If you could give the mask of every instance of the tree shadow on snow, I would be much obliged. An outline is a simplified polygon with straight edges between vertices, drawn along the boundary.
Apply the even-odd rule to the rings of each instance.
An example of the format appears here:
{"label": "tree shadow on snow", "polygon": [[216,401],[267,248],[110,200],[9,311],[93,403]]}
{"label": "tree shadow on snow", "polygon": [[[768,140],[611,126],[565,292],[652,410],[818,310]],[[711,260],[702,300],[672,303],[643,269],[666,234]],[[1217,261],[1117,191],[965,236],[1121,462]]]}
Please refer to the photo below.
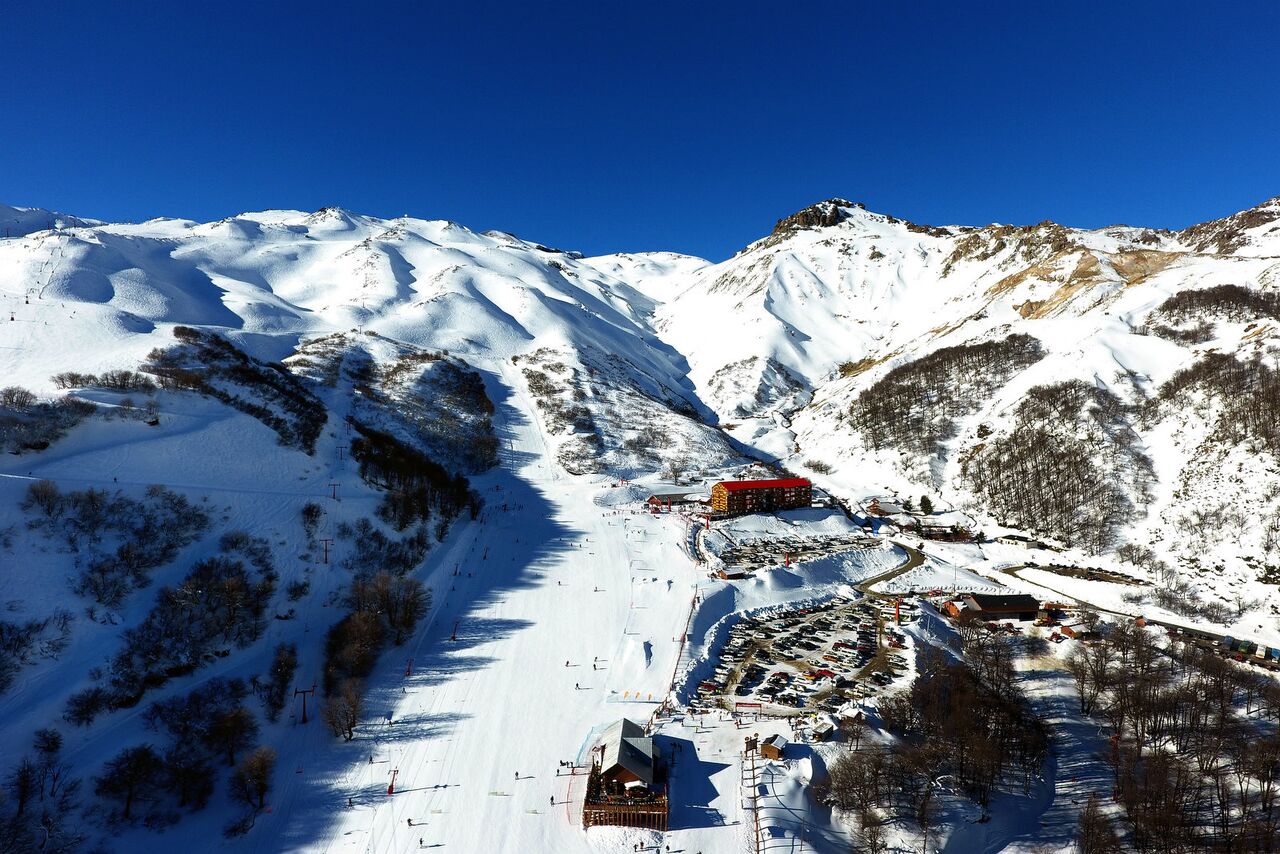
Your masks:
{"label": "tree shadow on snow", "polygon": [[[513,447],[528,433],[528,418],[510,402],[511,392],[497,376],[478,367],[495,408],[494,425],[499,444],[499,466],[470,479],[485,501],[480,520],[460,519],[414,574],[433,588],[434,603],[428,617],[402,646],[386,648],[366,683],[365,711],[354,742],[313,741],[305,780],[277,804],[278,828],[252,840],[263,850],[307,850],[332,834],[351,797],[353,808],[383,800],[390,768],[368,770],[370,756],[386,765],[400,747],[413,742],[437,741],[444,752],[459,723],[475,714],[464,708],[432,707],[430,695],[489,667],[495,658],[475,650],[532,628],[529,620],[494,618],[490,609],[514,592],[556,582],[548,577],[559,556],[576,547],[580,532],[554,518],[555,509],[526,473],[538,478],[563,477],[553,459]],[[394,710],[405,696],[425,693],[426,710],[396,718]],[[403,789],[448,787],[452,781],[432,779],[428,768],[425,780],[402,779]],[[714,797],[714,789],[699,796]]]}

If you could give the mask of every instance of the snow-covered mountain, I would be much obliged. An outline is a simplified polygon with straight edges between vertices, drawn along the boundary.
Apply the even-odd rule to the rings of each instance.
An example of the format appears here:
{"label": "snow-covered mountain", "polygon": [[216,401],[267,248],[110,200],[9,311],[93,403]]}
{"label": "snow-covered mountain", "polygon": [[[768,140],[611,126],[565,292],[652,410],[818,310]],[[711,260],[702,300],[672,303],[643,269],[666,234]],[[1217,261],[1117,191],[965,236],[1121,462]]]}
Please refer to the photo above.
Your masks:
{"label": "snow-covered mountain", "polygon": [[[1211,624],[1273,637],[1280,598],[1280,197],[1242,213],[1175,232],[1124,226],[1082,231],[1054,224],[925,227],[832,199],[779,220],[772,232],[721,263],[661,251],[592,257],[446,221],[371,218],[339,209],[245,213],[212,224],[170,219],[113,225],[30,209],[0,208],[0,343],[0,550],[7,614],[0,619],[0,729],[20,742],[50,721],[64,721],[69,761],[95,775],[126,740],[181,744],[151,705],[208,689],[239,700],[249,683],[268,709],[281,656],[294,648],[289,690],[314,683],[335,694],[360,668],[338,654],[372,612],[408,648],[367,670],[375,702],[398,707],[389,677],[429,660],[451,675],[414,689],[432,693],[423,727],[455,725],[474,696],[507,724],[469,731],[467,749],[517,724],[542,687],[544,659],[617,656],[617,677],[666,690],[683,648],[654,652],[652,640],[714,631],[720,615],[803,597],[801,575],[751,589],[720,588],[705,605],[667,569],[689,559],[683,526],[666,541],[615,517],[629,478],[688,483],[762,460],[805,474],[847,501],[926,494],[967,514],[990,533],[1008,527],[1054,539],[1079,560],[1103,559],[1188,601],[1231,603]],[[330,794],[386,785],[359,757],[343,754],[328,735],[265,720],[290,766],[279,827],[255,838],[260,850],[307,849],[342,825],[305,770],[320,755]],[[581,717],[537,718],[551,735],[523,740],[516,777],[579,741]],[[459,651],[499,642],[545,620],[534,647],[450,658],[434,646],[471,620],[477,626]],[[452,839],[489,850],[568,850],[551,830],[476,841],[455,828]],[[183,818],[196,851],[214,848],[226,810]],[[418,634],[394,618],[413,597],[406,576],[435,590]],[[608,715],[640,685],[618,680],[599,704],[573,714]],[[380,821],[364,838],[372,851],[393,850],[395,833]],[[501,750],[472,770],[447,770],[483,786]],[[570,567],[575,598],[541,577]],[[151,830],[132,826],[124,842],[146,846]],[[820,561],[805,579],[837,587]],[[370,735],[384,759],[395,739]],[[206,613],[208,590],[231,591]]]}
{"label": "snow-covered mountain", "polygon": [[39,208],[30,208],[16,207],[0,204],[0,231],[6,239],[22,236],[37,231],[103,225],[101,221],[77,217]]}
{"label": "snow-covered mountain", "polygon": [[[1125,226],[1082,231],[1047,222],[1032,226],[930,226],[914,224],[840,199],[823,202],[779,220],[771,232],[720,264],[673,253],[639,253],[587,258],[496,232],[479,234],[453,222],[370,218],[339,209],[247,213],[209,224],[167,219],[109,226],[62,216],[57,229],[32,231],[0,243],[0,296],[10,320],[0,364],[10,382],[46,395],[57,373],[133,369],[180,324],[214,329],[267,363],[291,356],[309,338],[356,330],[474,362],[522,364],[570,472],[605,471],[627,476],[668,465],[715,467],[744,449],[801,469],[810,461],[834,484],[855,492],[872,486],[937,491],[985,517],[1070,541],[1090,529],[1090,550],[1107,552],[1128,542],[1190,558],[1184,531],[1191,516],[1210,508],[1265,522],[1247,527],[1241,552],[1269,560],[1278,536],[1267,463],[1247,449],[1269,439],[1259,424],[1224,443],[1218,415],[1188,418],[1188,400],[1166,401],[1172,378],[1210,354],[1230,354],[1264,372],[1280,318],[1269,302],[1280,283],[1280,197],[1240,213],[1176,232]],[[1040,423],[1023,402],[1082,382],[1114,410],[1101,424],[1093,398],[1056,413],[1057,442],[1078,447],[1097,469],[1048,504],[1076,504],[1076,493],[1098,495],[1093,510],[1066,514],[1040,500],[1001,501],[993,460],[1013,454]],[[874,401],[904,387],[915,390],[920,412],[883,425],[872,412]],[[1009,369],[996,344],[1029,335],[1037,355]],[[1236,452],[1248,489],[1237,489],[1217,475]],[[1209,407],[1221,386],[1201,382],[1185,390]],[[1176,297],[1191,290],[1214,294],[1204,305],[1184,306]],[[55,215],[9,208],[29,227]],[[989,361],[969,362],[976,345],[995,346]],[[713,426],[727,425],[737,450]]]}
{"label": "snow-covered mountain", "polygon": [[[697,391],[743,441],[800,469],[810,460],[816,474],[855,491],[887,486],[913,493],[937,491],[988,519],[1028,528],[1104,552],[1129,543],[1167,553],[1186,568],[1227,563],[1239,583],[1275,573],[1257,565],[1276,562],[1277,484],[1269,421],[1222,412],[1225,402],[1267,411],[1280,317],[1273,308],[1280,285],[1280,202],[1278,197],[1245,212],[1175,232],[1122,226],[1080,231],[1048,222],[1033,226],[933,227],[906,222],[842,200],[829,200],[779,221],[773,231],[725,262],[683,272],[654,317],[660,335],[687,358]],[[1065,459],[1033,459],[1025,450],[1042,442],[1078,454],[1092,470],[1076,485],[1050,474]],[[1182,374],[1216,353],[1249,366],[1234,384]],[[1042,494],[1002,501],[1002,479],[1044,474]],[[1232,526],[1234,545],[1204,553],[1204,515]],[[1023,363],[1011,352],[981,350],[1029,335],[1038,352]]]}

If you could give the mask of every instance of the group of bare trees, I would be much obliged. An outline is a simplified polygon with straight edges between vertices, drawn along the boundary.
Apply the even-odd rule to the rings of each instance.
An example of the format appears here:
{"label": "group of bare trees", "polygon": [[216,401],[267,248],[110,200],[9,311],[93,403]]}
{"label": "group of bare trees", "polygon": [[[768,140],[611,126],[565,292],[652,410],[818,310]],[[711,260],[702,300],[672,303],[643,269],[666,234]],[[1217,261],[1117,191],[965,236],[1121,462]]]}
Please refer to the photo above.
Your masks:
{"label": "group of bare trees", "polygon": [[0,850],[10,854],[34,854],[39,851],[54,854],[71,854],[80,848],[86,837],[77,814],[80,808],[80,780],[73,776],[72,767],[62,753],[62,734],[54,728],[43,728],[35,733],[31,752],[16,757],[4,780],[3,793],[6,797],[0,797]]}
{"label": "group of bare trees", "polygon": [[280,443],[312,454],[328,416],[325,406],[307,385],[282,365],[264,363],[252,357],[219,334],[178,325],[172,332],[179,343],[167,348],[157,348],[150,353],[140,369],[152,376],[160,387],[178,390],[193,390],[212,397],[262,422],[277,433]]}
{"label": "group of bare trees", "polygon": [[326,638],[323,686],[326,699],[324,716],[334,733],[350,740],[361,713],[363,680],[371,673],[379,655],[388,640],[399,646],[430,607],[430,593],[418,579],[384,570],[370,575],[359,575],[354,580],[347,600],[351,611],[331,628]]}
{"label": "group of bare trees", "polygon": [[33,664],[40,659],[56,658],[66,647],[70,640],[73,615],[65,609],[57,609],[51,614],[42,618],[19,621],[0,620],[0,694],[4,693],[11,685],[22,666]]}
{"label": "group of bare trees", "polygon": [[335,735],[351,740],[363,707],[363,681],[372,671],[382,650],[388,642],[398,645],[404,642],[430,607],[431,593],[420,581],[410,575],[426,554],[429,542],[422,527],[403,540],[398,541],[386,536],[367,520],[360,520],[356,525],[340,527],[338,535],[353,540],[353,553],[344,563],[354,573],[345,601],[350,611],[330,629],[326,637],[323,688],[325,696],[324,717]]}
{"label": "group of bare trees", "polygon": [[415,441],[437,459],[446,460],[454,471],[469,473],[482,472],[497,464],[498,440],[491,420],[496,408],[488,396],[481,375],[458,361],[434,352],[408,353],[376,373],[377,383],[365,386],[357,402],[366,401],[396,415],[412,427]]}
{"label": "group of bare trees", "polygon": [[425,522],[435,516],[440,524],[437,528],[441,538],[446,525],[465,509],[469,509],[473,519],[479,513],[481,499],[464,475],[452,474],[425,454],[389,433],[374,428],[357,420],[350,422],[359,435],[351,443],[351,456],[357,461],[362,479],[387,491],[378,511],[379,517],[398,530],[403,530],[418,522]]}
{"label": "group of bare trees", "polygon": [[219,765],[234,766],[238,757],[251,748],[258,736],[258,725],[251,711],[242,703],[248,692],[243,680],[215,678],[185,695],[177,695],[150,705],[142,716],[148,729],[166,739],[158,745],[148,742],[127,746],[107,762],[95,780],[95,792],[108,808],[107,820],[130,822],[141,818],[150,826],[163,826],[178,821],[182,811],[203,810],[213,793]]}
{"label": "group of bare trees", "polygon": [[256,744],[260,728],[251,710],[243,702],[249,691],[242,680],[214,678],[186,695],[178,695],[150,705],[142,717],[148,729],[168,739],[158,747],[149,742],[127,746],[106,763],[94,782],[94,792],[108,808],[107,821],[131,822],[141,820],[151,827],[162,827],[179,821],[182,812],[202,810],[212,797],[220,765],[234,769],[229,778],[229,793],[234,801],[243,805],[246,811],[226,825],[226,835],[238,835],[248,829],[265,803],[276,756],[271,747]]}
{"label": "group of bare trees", "polygon": [[74,426],[99,411],[93,403],[76,397],[62,397],[52,401],[40,401],[35,394],[24,388],[13,386],[0,389],[0,451],[19,453],[29,450],[44,450]]}
{"label": "group of bare trees", "polygon": [[1153,423],[1194,405],[1207,416],[1215,406],[1217,415],[1214,425],[1216,434],[1236,445],[1249,439],[1259,441],[1272,455],[1280,455],[1280,371],[1268,366],[1259,358],[1242,360],[1230,354],[1210,352],[1205,354],[1194,364],[1176,373],[1160,387],[1158,394],[1147,404],[1143,414],[1147,421]]}
{"label": "group of bare trees", "polygon": [[1242,322],[1266,318],[1273,319],[1280,318],[1280,298],[1273,294],[1234,284],[1225,284],[1205,288],[1182,291],[1170,297],[1150,313],[1145,324],[1133,330],[1139,334],[1151,334],[1187,345],[1203,343],[1213,338],[1215,331],[1215,319]]}
{"label": "group of bare trees", "polygon": [[1028,335],[1014,334],[1002,340],[946,347],[893,369],[860,394],[849,410],[850,422],[861,434],[868,447],[877,450],[892,446],[921,456],[935,456],[942,451],[942,443],[956,435],[956,421],[975,411],[1014,375],[1044,357],[1040,341]]}
{"label": "group of bare trees", "polygon": [[1091,551],[1103,551],[1113,545],[1118,531],[1146,501],[1154,477],[1150,461],[1143,453],[1129,419],[1131,412],[1111,391],[1075,380],[1031,389],[1016,409],[1013,426],[1007,434],[990,439],[963,463],[962,474],[967,486],[981,497],[994,515],[1006,523],[1052,536]]}
{"label": "group of bare trees", "polygon": [[151,571],[172,561],[180,550],[198,538],[209,526],[208,514],[180,494],[157,485],[149,486],[141,499],[91,488],[63,493],[53,481],[43,480],[30,484],[22,507],[31,517],[27,525],[51,537],[59,534],[73,551],[90,553],[72,590],[108,607],[118,607],[132,590],[149,584]]}
{"label": "group of bare trees", "polygon": [[261,683],[260,693],[267,718],[273,722],[277,720],[288,698],[298,664],[297,646],[292,643],[279,643],[276,648],[265,683]]}
{"label": "group of bare trees", "polygon": [[1235,321],[1249,321],[1265,318],[1280,319],[1280,295],[1234,284],[1223,284],[1205,288],[1180,291],[1166,300],[1152,313],[1174,323],[1180,323],[1214,317]]}
{"label": "group of bare trees", "polygon": [[1112,626],[1099,641],[1077,647],[1067,659],[1082,714],[1104,721],[1112,736],[1106,759],[1113,774],[1114,798],[1123,808],[1131,830],[1130,843],[1136,850],[1168,853],[1200,851],[1277,852],[1280,845],[1280,686],[1271,678],[1188,643],[1162,650],[1147,630],[1127,623]]}
{"label": "group of bare trees", "polygon": [[958,788],[984,808],[999,786],[1029,787],[1043,765],[1049,746],[1049,734],[1032,711],[1016,682],[1010,641],[977,626],[963,637],[967,660],[958,662],[931,647],[922,653],[921,671],[909,690],[884,698],[878,706],[885,729],[895,737],[886,748],[872,743],[837,759],[830,768],[829,797],[833,804],[858,816],[860,846],[867,851],[883,851],[883,824],[892,819],[916,822],[927,837],[934,822],[936,807],[933,798],[940,787]]}
{"label": "group of bare trees", "polygon": [[221,539],[222,554],[198,561],[179,586],[162,588],[150,613],[137,625],[123,631],[124,646],[111,660],[108,689],[95,685],[70,697],[65,716],[69,722],[85,726],[101,712],[135,705],[147,691],[177,676],[188,674],[219,653],[225,655],[232,647],[245,648],[260,638],[266,627],[266,613],[276,589],[278,574],[270,560],[270,551],[265,541],[232,531]]}
{"label": "group of bare trees", "polygon": [[148,375],[129,370],[120,369],[106,371],[100,374],[73,372],[65,372],[54,375],[52,380],[57,388],[64,389],[89,388],[102,388],[117,391],[140,392],[153,392],[159,387]]}

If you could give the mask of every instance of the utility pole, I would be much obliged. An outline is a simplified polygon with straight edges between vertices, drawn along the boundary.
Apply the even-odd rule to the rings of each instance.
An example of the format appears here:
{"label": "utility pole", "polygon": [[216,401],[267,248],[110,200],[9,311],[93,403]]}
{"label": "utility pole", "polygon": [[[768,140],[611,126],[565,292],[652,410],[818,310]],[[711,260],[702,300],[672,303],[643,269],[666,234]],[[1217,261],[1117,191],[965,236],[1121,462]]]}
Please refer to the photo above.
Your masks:
{"label": "utility pole", "polygon": [[339,483],[334,482],[329,484],[331,491],[331,499],[336,501],[340,499],[338,499],[338,491]]}
{"label": "utility pole", "polygon": [[307,708],[307,699],[308,695],[314,695],[316,688],[314,682],[312,687],[308,689],[301,689],[295,688],[295,699],[298,695],[302,696],[303,707],[301,723],[305,725],[308,721]]}
{"label": "utility pole", "polygon": [[329,564],[329,556],[330,548],[334,541],[332,538],[323,538],[319,540],[323,547],[323,562],[325,565]]}

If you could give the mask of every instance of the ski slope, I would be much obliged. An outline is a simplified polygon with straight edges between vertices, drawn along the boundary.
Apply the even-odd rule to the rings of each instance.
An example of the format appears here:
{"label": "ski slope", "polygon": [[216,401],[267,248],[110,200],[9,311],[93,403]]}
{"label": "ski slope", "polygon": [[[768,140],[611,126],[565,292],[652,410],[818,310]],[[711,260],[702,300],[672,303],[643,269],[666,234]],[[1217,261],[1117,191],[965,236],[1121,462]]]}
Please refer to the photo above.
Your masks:
{"label": "ski slope", "polygon": [[[901,566],[906,554],[888,541],[787,566],[770,566],[731,584],[707,577],[690,553],[792,536],[852,534],[854,527],[838,509],[739,519],[701,537],[680,515],[636,512],[646,493],[677,480],[701,485],[738,473],[751,457],[775,458],[851,504],[891,493],[964,509],[988,532],[1001,529],[962,493],[957,457],[1009,423],[1030,388],[1072,376],[1136,401],[1207,350],[1263,354],[1277,334],[1274,324],[1219,323],[1214,338],[1194,348],[1135,331],[1165,299],[1189,287],[1240,281],[1265,292],[1280,282],[1274,200],[1234,225],[1232,218],[1177,234],[1123,228],[1080,231],[1052,225],[925,228],[842,203],[835,224],[778,231],[720,264],[666,252],[591,257],[449,222],[365,217],[338,209],[258,212],[205,224],[176,220],[107,225],[34,210],[0,208],[13,234],[0,244],[0,380],[55,397],[54,373],[136,368],[182,324],[218,332],[257,358],[293,367],[324,336],[384,366],[406,351],[442,350],[480,374],[493,404],[500,465],[471,479],[486,501],[479,520],[457,520],[414,573],[435,593],[430,613],[404,645],[385,649],[368,683],[365,712],[352,743],[336,739],[300,697],[259,738],[280,753],[268,806],[248,835],[226,844],[220,830],[231,810],[221,768],[212,804],[158,833],[139,826],[94,831],[123,850],[152,850],[158,842],[189,850],[401,852],[419,848],[485,852],[627,852],[658,835],[609,827],[583,832],[578,813],[586,780],[559,763],[587,763],[595,735],[622,715],[646,723],[665,699],[674,704],[653,722],[660,744],[680,752],[672,777],[672,850],[724,854],[749,847],[739,729],[730,720],[686,715],[681,704],[714,661],[728,626],[742,615],[830,597]],[[338,526],[374,516],[380,496],[347,460],[358,381],[315,387],[328,419],[313,456],[284,446],[264,423],[195,393],[157,392],[158,427],[121,417],[124,394],[96,388],[71,390],[114,414],[84,421],[44,451],[0,456],[0,560],[8,612],[24,619],[65,607],[77,613],[69,646],[56,658],[24,666],[0,701],[4,732],[16,744],[61,715],[68,693],[88,687],[155,600],[230,530],[269,540],[283,586],[308,581],[311,594],[277,608],[263,639],[153,690],[138,707],[111,712],[84,729],[64,726],[68,756],[88,781],[123,746],[157,738],[142,722],[150,701],[186,694],[214,677],[261,676],[277,642],[299,644],[298,688],[320,681],[325,631],[341,616],[349,576]],[[1186,509],[1230,502],[1246,521],[1208,549],[1227,563],[1192,579],[1200,594],[1262,603],[1219,629],[1276,641],[1275,590],[1246,559],[1265,551],[1257,524],[1278,508],[1271,460],[1241,445],[1207,478],[1190,468],[1213,438],[1212,423],[1193,410],[1140,436],[1159,476],[1151,507],[1127,522],[1127,536],[1173,556],[1187,549]],[[30,483],[46,477],[65,490],[93,487],[137,497],[158,482],[209,509],[212,529],[117,609],[93,611],[69,592],[84,556],[29,530],[19,506]],[[928,472],[896,452],[871,452],[843,419],[852,400],[887,371],[941,347],[994,337],[1025,329],[1043,343],[1047,354],[959,423],[944,460]],[[876,589],[997,590],[1001,585],[1122,608],[1122,589],[1037,571],[1003,572],[1027,556],[1012,546],[929,546],[927,560]],[[805,784],[823,774],[823,749],[803,750],[795,761],[762,771],[782,842],[836,852],[847,844],[842,819],[812,803]],[[1010,820],[953,834],[946,849],[1024,850],[1043,817],[1061,842],[1076,811],[1052,795],[1051,780],[1010,808]],[[1041,661],[1028,676],[1033,697],[1071,728],[1060,669]],[[328,565],[298,529],[303,506],[324,503],[322,536],[337,541]],[[563,450],[589,433],[599,441],[593,458],[571,474]],[[1084,731],[1060,761],[1093,774]],[[1052,559],[1118,565],[1116,558],[1067,549]],[[762,721],[760,735],[788,731],[785,723]]]}

